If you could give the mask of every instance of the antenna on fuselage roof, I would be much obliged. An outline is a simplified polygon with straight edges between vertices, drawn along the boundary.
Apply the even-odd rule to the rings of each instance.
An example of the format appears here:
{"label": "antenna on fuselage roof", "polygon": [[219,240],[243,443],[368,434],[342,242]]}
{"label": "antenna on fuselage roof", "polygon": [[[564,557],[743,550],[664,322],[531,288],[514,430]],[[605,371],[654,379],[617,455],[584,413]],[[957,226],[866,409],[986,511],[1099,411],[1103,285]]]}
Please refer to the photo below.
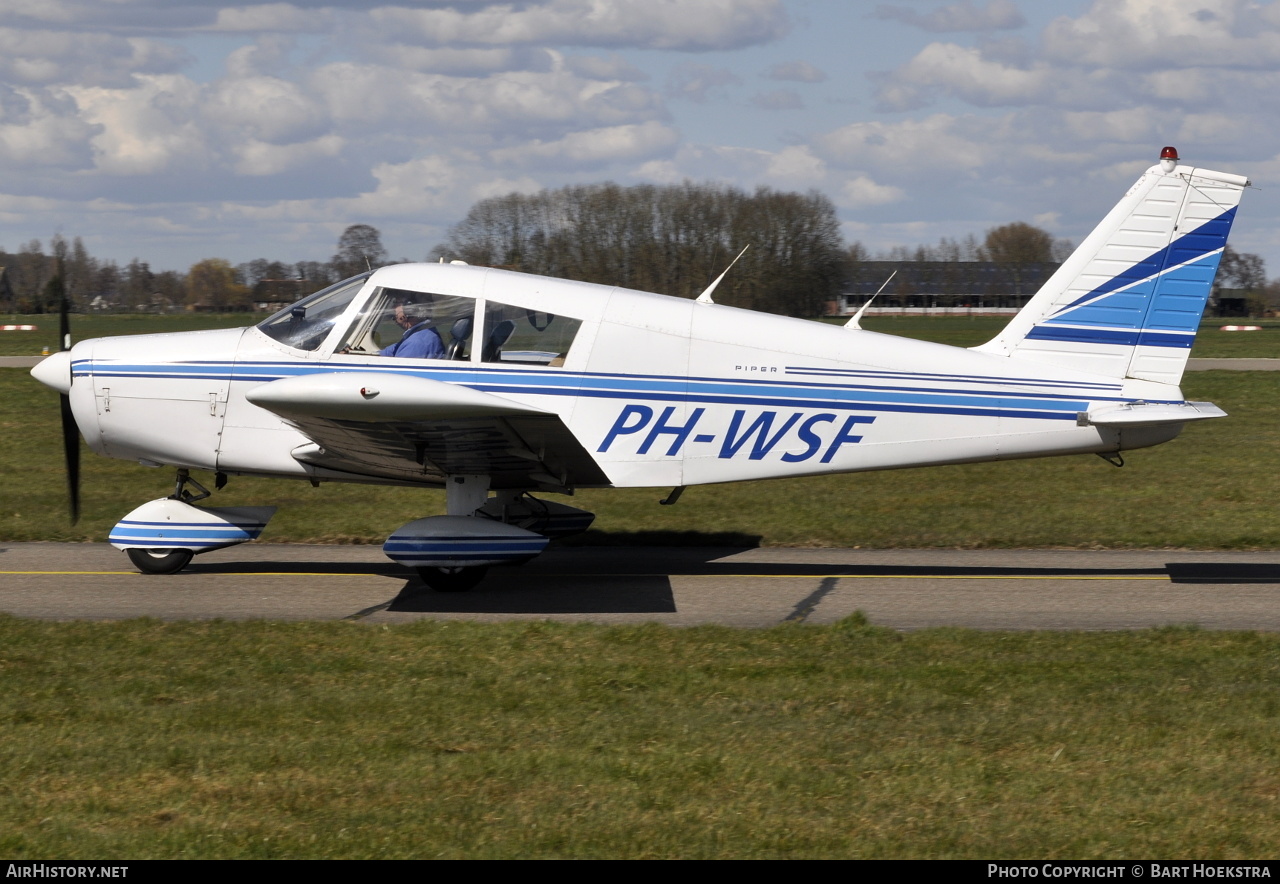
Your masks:
{"label": "antenna on fuselage roof", "polygon": [[844,327],[855,330],[861,330],[860,321],[865,312],[876,296],[880,294],[896,274],[896,268],[877,291],[859,309]]}
{"label": "antenna on fuselage roof", "polygon": [[727,274],[747,250],[749,246],[748,244],[721,274],[700,294],[696,300],[697,303],[713,304],[714,302],[711,297],[712,293]]}

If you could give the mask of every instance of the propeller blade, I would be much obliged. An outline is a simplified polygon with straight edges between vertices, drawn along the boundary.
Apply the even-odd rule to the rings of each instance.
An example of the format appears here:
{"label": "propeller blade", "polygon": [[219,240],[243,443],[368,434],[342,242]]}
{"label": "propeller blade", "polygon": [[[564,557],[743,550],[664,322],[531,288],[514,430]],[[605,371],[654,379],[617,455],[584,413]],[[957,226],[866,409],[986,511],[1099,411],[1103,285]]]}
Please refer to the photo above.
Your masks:
{"label": "propeller blade", "polygon": [[80,515],[80,497],[79,493],[80,475],[80,436],[71,407],[69,395],[61,394],[60,399],[64,456],[68,483],[70,511],[72,524],[77,523]]}
{"label": "propeller blade", "polygon": [[[72,524],[77,524],[80,514],[80,455],[79,432],[71,407],[69,394],[61,394],[60,400],[64,458],[68,483],[70,512]],[[55,285],[60,296],[60,351],[67,351],[71,349],[71,340],[69,315],[70,307],[62,277],[62,268],[59,262],[58,272],[51,285]]]}

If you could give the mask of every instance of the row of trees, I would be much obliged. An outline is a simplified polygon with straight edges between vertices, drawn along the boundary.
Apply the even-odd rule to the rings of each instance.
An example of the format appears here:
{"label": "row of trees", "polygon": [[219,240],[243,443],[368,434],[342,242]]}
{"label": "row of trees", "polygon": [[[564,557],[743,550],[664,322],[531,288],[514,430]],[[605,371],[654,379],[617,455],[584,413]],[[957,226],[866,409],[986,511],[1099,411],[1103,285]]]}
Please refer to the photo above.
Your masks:
{"label": "row of trees", "polygon": [[11,253],[0,248],[0,310],[11,313],[35,314],[58,311],[61,297],[50,287],[61,266],[63,288],[74,310],[109,310],[159,312],[188,306],[230,311],[248,309],[255,301],[291,301],[356,273],[388,263],[377,229],[363,224],[349,226],[339,239],[336,252],[329,261],[303,261],[291,264],[261,258],[235,265],[221,258],[204,259],[184,272],[151,270],[149,264],[136,258],[123,267],[112,261],[92,257],[78,236],[69,242],[59,234],[50,239],[48,252],[39,240],[32,240]]}
{"label": "row of trees", "polygon": [[675,186],[596,184],[496,197],[477,202],[432,256],[534,273],[690,297],[696,296],[725,269],[743,246],[751,246],[716,293],[716,301],[767,311],[796,315],[816,315],[841,282],[845,258],[835,208],[828,198],[813,190],[805,195],[759,188],[753,194],[725,185],[687,183]]}
{"label": "row of trees", "polygon": [[[689,182],[672,186],[595,184],[489,198],[476,203],[429,256],[694,298],[724,270],[743,246],[751,246],[716,291],[717,302],[788,315],[815,316],[872,262],[990,262],[1014,267],[1061,262],[1073,245],[1023,221],[992,228],[983,238],[943,239],[933,246],[900,247],[873,255],[859,242],[843,245],[834,205],[820,192],[797,193],[761,188],[749,193],[729,185]],[[151,270],[149,264],[136,258],[124,266],[90,257],[80,238],[53,237],[48,253],[37,239],[9,254],[0,248],[0,309],[13,313],[42,313],[59,309],[50,284],[61,266],[65,290],[74,308],[158,311],[184,307],[238,311],[263,302],[290,302],[336,281],[390,262],[377,228],[359,223],[345,229],[330,260],[287,263],[261,258],[236,265],[215,257],[198,262],[185,273]],[[1268,284],[1262,258],[1227,248],[1218,275],[1218,285],[1257,311],[1280,304],[1280,280]]]}
{"label": "row of trees", "polygon": [[872,255],[860,242],[854,242],[849,248],[849,260],[856,263],[860,261],[935,262],[951,263],[968,262],[993,262],[999,264],[1037,263],[1062,263],[1074,249],[1074,244],[1068,239],[1056,239],[1047,231],[1024,222],[1015,222],[989,230],[981,241],[972,233],[960,240],[943,237],[936,245],[898,246]]}

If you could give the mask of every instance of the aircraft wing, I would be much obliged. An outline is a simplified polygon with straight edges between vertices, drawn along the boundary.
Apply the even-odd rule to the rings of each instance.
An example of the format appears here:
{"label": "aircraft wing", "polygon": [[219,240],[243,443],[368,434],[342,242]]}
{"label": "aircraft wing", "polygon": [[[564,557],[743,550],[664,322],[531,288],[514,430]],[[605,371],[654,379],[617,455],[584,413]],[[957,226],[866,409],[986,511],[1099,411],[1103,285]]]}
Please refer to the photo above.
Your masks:
{"label": "aircraft wing", "polygon": [[360,476],[442,485],[447,475],[489,475],[492,488],[541,486],[549,491],[610,484],[608,479],[558,415],[471,388],[408,375],[364,372],[331,372],[284,378],[247,391],[247,401],[281,416],[314,441],[291,452],[295,460]]}

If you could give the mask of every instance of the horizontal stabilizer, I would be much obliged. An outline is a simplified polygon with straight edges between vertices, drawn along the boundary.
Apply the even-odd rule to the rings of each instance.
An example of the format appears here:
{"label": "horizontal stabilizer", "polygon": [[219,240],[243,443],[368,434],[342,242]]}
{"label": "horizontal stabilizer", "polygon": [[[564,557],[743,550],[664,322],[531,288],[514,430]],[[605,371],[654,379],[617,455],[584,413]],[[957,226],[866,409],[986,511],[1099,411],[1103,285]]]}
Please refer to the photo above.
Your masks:
{"label": "horizontal stabilizer", "polygon": [[326,372],[285,378],[267,383],[246,392],[246,399],[253,404],[285,417],[298,416],[374,423],[545,414],[539,409],[464,386],[408,375],[374,372]]}
{"label": "horizontal stabilizer", "polygon": [[1157,403],[1136,402],[1103,407],[1078,414],[1078,425],[1123,428],[1181,424],[1194,421],[1224,417],[1228,415],[1215,405],[1207,402]]}

